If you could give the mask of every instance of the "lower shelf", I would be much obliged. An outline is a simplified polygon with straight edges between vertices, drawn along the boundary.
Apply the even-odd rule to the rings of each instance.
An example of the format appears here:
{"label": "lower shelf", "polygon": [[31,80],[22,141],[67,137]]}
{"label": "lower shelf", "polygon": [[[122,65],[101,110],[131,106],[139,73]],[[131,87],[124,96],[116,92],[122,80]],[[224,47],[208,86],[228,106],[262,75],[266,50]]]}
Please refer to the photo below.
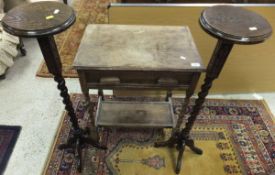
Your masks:
{"label": "lower shelf", "polygon": [[145,127],[156,128],[171,128],[175,126],[175,121],[173,112],[171,98],[167,103],[166,101],[160,102],[147,102],[141,101],[143,102],[133,101],[103,101],[100,96],[98,103],[96,118],[95,122],[96,126],[111,127],[140,127],[147,128]]}

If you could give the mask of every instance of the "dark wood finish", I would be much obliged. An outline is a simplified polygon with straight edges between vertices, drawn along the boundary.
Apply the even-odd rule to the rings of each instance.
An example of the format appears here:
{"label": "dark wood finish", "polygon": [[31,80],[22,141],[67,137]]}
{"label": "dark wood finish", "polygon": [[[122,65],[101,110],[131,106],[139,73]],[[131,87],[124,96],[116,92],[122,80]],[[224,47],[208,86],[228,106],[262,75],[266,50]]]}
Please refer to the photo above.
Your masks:
{"label": "dark wood finish", "polygon": [[175,126],[175,121],[172,106],[172,102],[169,98],[168,102],[164,101],[150,102],[152,101],[114,101],[116,100],[110,101],[103,101],[99,100],[98,104],[96,120],[96,126],[109,127],[125,127],[129,128],[133,127],[135,128],[139,127],[144,128],[171,128]]}
{"label": "dark wood finish", "polygon": [[[179,151],[176,168],[175,170],[177,174],[180,172],[182,161],[183,153],[185,149],[185,146],[187,146],[196,153],[198,154],[202,154],[202,150],[201,150],[194,145],[194,141],[188,137],[185,137],[185,135],[181,135],[181,126],[183,122],[184,117],[187,112],[187,107],[189,103],[191,97],[194,93],[200,75],[201,74],[197,73],[194,75],[190,84],[190,89],[189,87],[186,91],[186,96],[182,105],[181,111],[177,120],[176,125],[171,136],[167,141],[163,141],[157,142],[155,143],[155,147],[164,147],[169,146],[167,147],[172,147],[176,145],[176,147]],[[189,135],[190,134],[186,135],[189,136]]]}
{"label": "dark wood finish", "polygon": [[182,106],[181,111],[181,116],[180,114],[177,122],[177,125],[175,129],[179,129],[181,126],[183,122],[184,115],[186,114],[187,107],[189,103],[191,97],[194,93],[196,87],[201,74],[198,73],[194,74],[194,75],[190,84],[190,88],[188,90],[187,88],[185,100]]}
{"label": "dark wood finish", "polygon": [[[172,136],[167,142],[161,142],[156,144],[156,146],[172,146],[176,144],[179,151],[176,168],[176,172],[177,174],[181,171],[182,159],[185,148],[186,145],[194,152],[198,154],[202,154],[202,150],[194,146],[194,141],[190,137],[190,132],[197,117],[214,80],[217,79],[220,74],[234,44],[252,44],[261,43],[271,35],[272,30],[268,22],[259,15],[239,7],[227,6],[216,6],[208,8],[202,12],[200,19],[200,23],[202,27],[205,31],[218,39],[218,41],[207,68],[206,75],[204,82],[198,95],[198,98],[195,102],[195,106],[194,106],[186,124],[186,127]],[[249,27],[256,27],[257,30],[249,30]]]}
{"label": "dark wood finish", "polygon": [[41,49],[43,55],[45,59],[45,61],[50,73],[54,74],[54,79],[58,84],[58,86],[57,86],[60,91],[60,96],[63,97],[63,102],[65,106],[66,111],[67,110],[74,129],[79,130],[78,122],[76,118],[72,104],[70,100],[70,96],[69,96],[67,87],[66,87],[64,78],[62,76],[62,67],[56,44],[55,43],[54,38],[51,34],[50,36],[40,37],[38,38],[38,42]]}
{"label": "dark wood finish", "polygon": [[20,51],[22,56],[25,56],[27,52],[24,47],[24,45],[23,41],[21,37],[19,37],[19,43],[17,47]]}
{"label": "dark wood finish", "polygon": [[[58,83],[57,87],[60,91],[60,95],[63,99],[63,102],[70,118],[73,128],[73,135],[66,144],[60,145],[59,149],[73,148],[75,152],[76,163],[78,171],[81,171],[81,150],[85,144],[90,144],[98,148],[105,148],[98,144],[98,142],[93,140],[88,137],[88,130],[79,127],[75,112],[72,105],[64,79],[62,75],[62,66],[60,58],[56,44],[53,35],[61,32],[67,29],[74,23],[75,19],[75,15],[73,10],[68,6],[61,3],[53,2],[40,2],[36,3],[32,3],[20,6],[17,7],[9,11],[3,19],[2,22],[4,30],[12,34],[17,36],[32,37],[37,37],[38,41],[40,47],[49,71],[54,76],[54,80]],[[49,20],[44,17],[46,17],[53,14],[56,9],[60,10],[58,14],[54,14],[54,18]]]}
{"label": "dark wood finish", "polygon": [[27,37],[40,37],[46,35],[53,35],[61,32],[65,30],[69,27],[74,23],[76,18],[74,14],[73,9],[67,6],[62,3],[56,2],[37,2],[35,3],[31,3],[31,6],[29,3],[18,6],[12,9],[6,14],[2,20],[2,24],[6,31],[11,34],[18,36]]}
{"label": "dark wood finish", "polygon": [[224,40],[228,40],[235,43],[242,44],[250,44],[262,42],[269,37],[272,33],[272,29],[269,23],[260,15],[253,12],[240,7],[230,6],[213,6],[215,7],[205,9],[202,13],[200,19],[200,23],[205,31],[215,37]]}

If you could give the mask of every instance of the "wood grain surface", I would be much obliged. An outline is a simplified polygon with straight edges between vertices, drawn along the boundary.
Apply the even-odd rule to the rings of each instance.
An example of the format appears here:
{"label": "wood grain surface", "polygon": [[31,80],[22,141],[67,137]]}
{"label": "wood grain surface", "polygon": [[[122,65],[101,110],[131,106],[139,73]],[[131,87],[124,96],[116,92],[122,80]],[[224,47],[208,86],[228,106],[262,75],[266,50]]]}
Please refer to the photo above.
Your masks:
{"label": "wood grain surface", "polygon": [[2,20],[2,24],[5,30],[10,33],[17,36],[32,37],[46,35],[51,35],[62,32],[73,24],[75,20],[75,16],[74,12],[72,8],[62,3],[56,2],[38,2],[34,3],[29,3],[15,7],[6,14]]}
{"label": "wood grain surface", "polygon": [[137,70],[152,71],[169,71],[198,72],[205,70],[205,68],[202,62],[188,27],[170,26],[117,25],[107,25],[91,24],[93,25],[88,25],[85,32],[75,59],[73,66],[79,69],[106,70],[129,70],[133,71]]}
{"label": "wood grain surface", "polygon": [[226,5],[218,5],[204,10],[200,18],[200,23],[203,29],[214,37],[231,41],[234,43],[245,44],[252,44],[261,42],[265,40],[272,35],[272,28],[266,19],[260,15],[254,12],[241,7],[230,6]]}

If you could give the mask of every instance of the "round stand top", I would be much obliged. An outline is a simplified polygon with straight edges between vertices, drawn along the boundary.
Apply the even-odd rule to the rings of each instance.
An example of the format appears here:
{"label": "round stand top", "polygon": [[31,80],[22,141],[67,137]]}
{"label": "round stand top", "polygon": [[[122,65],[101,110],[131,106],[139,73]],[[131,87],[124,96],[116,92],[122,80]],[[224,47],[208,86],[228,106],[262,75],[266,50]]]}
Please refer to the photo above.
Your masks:
{"label": "round stand top", "polygon": [[56,2],[37,2],[35,3],[28,3],[14,8],[7,13],[2,20],[2,25],[5,31],[16,36],[29,37],[38,37],[48,35],[53,35],[61,32],[65,30],[69,27],[74,23],[76,18],[74,12],[72,8],[62,3]]}
{"label": "round stand top", "polygon": [[269,37],[272,33],[272,29],[270,25],[265,18],[254,12],[245,9],[240,7],[221,5],[223,6],[215,6],[205,9],[202,13],[200,19],[200,23],[202,27],[206,32],[219,39],[222,39],[230,41],[234,43],[245,44],[253,44],[262,42]]}

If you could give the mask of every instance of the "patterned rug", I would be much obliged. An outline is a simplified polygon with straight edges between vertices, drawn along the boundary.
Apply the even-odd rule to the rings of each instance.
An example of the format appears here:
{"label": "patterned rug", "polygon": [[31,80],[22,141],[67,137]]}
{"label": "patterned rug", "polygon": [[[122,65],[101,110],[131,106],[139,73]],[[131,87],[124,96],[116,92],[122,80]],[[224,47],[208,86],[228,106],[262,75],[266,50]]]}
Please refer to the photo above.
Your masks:
{"label": "patterned rug", "polygon": [[[235,175],[239,174],[254,175],[269,175],[275,173],[275,126],[271,114],[263,101],[251,100],[207,100],[202,109],[191,135],[195,140],[196,145],[204,150],[203,155],[196,155],[187,148],[184,154],[183,164],[181,174],[184,175],[211,175],[215,174],[222,175]],[[108,151],[98,150],[92,147],[88,147],[83,150],[83,175],[154,175],[158,174],[162,175],[175,174],[174,171],[177,152],[175,148],[154,148],[153,143],[157,140],[162,140],[169,137],[171,130],[169,129],[162,130],[152,129],[102,129],[100,132],[101,143],[108,146]],[[44,174],[51,175],[77,175],[73,159],[73,150],[59,151],[56,146],[66,141],[71,132],[70,123],[67,115],[64,115],[64,119],[61,125],[46,166]],[[85,121],[89,121],[83,105],[83,97],[78,94],[73,94],[72,98],[81,126],[84,126]],[[181,105],[182,99],[173,99],[173,108],[177,117]],[[155,98],[143,98],[142,100],[160,100]],[[118,100],[132,100],[134,99],[125,97]],[[94,95],[92,99],[95,104],[97,99]],[[188,114],[191,108],[189,105]],[[192,106],[194,102],[192,101],[190,105]]]}
{"label": "patterned rug", "polygon": [[[55,38],[60,55],[63,68],[63,77],[77,77],[77,72],[73,69],[72,64],[74,60],[76,54],[86,26],[93,23],[102,24],[108,22],[107,13],[107,8],[110,3],[116,0],[73,0],[73,7],[76,13],[77,18],[75,24],[70,28],[66,31],[59,34],[55,36]],[[43,61],[38,70],[36,75],[42,77],[52,77],[48,70],[44,61]]]}
{"label": "patterned rug", "polygon": [[12,152],[16,142],[21,129],[21,127],[17,126],[10,126],[0,125],[0,174],[2,174],[8,162],[10,156]]}

